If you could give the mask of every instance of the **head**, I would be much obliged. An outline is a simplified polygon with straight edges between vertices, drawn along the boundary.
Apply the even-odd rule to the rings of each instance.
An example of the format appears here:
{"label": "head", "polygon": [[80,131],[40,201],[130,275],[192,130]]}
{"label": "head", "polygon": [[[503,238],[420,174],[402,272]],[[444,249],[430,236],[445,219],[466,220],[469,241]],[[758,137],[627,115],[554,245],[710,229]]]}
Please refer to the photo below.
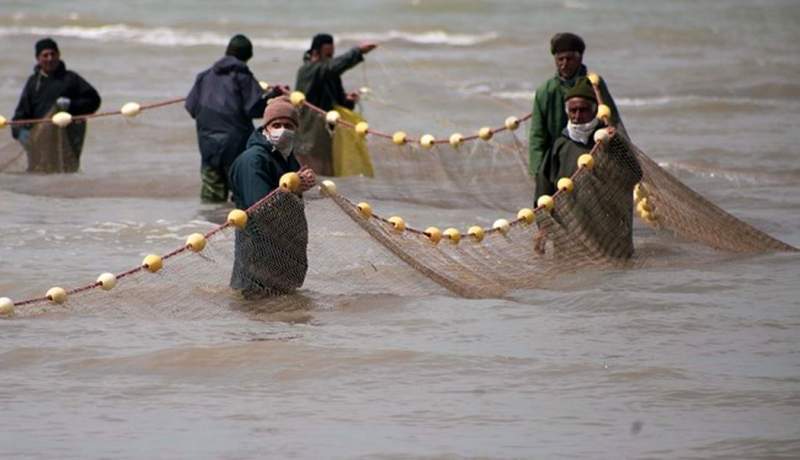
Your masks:
{"label": "head", "polygon": [[297,111],[287,96],[281,96],[269,100],[266,108],[264,112],[264,127],[266,131],[281,129],[295,131],[299,124],[299,119]]}
{"label": "head", "polygon": [[60,63],[60,54],[57,43],[52,38],[45,38],[36,42],[35,49],[37,63],[40,69],[47,74],[54,72],[58,67]]}
{"label": "head", "polygon": [[312,61],[323,60],[333,58],[335,49],[333,37],[329,34],[325,33],[319,33],[313,37],[311,46],[308,52]]}
{"label": "head", "polygon": [[554,57],[556,68],[559,74],[562,79],[572,79],[580,68],[582,64],[582,59],[585,48],[585,44],[580,36],[570,33],[558,33],[553,36],[551,40],[551,52]]}
{"label": "head", "polygon": [[231,38],[225,52],[225,56],[232,56],[246,63],[253,55],[253,47],[251,42],[245,35],[237,34]]}
{"label": "head", "polygon": [[595,92],[588,79],[584,77],[579,79],[573,87],[568,90],[565,96],[565,110],[568,116],[569,122],[573,124],[584,124],[592,121],[596,116],[598,107]]}

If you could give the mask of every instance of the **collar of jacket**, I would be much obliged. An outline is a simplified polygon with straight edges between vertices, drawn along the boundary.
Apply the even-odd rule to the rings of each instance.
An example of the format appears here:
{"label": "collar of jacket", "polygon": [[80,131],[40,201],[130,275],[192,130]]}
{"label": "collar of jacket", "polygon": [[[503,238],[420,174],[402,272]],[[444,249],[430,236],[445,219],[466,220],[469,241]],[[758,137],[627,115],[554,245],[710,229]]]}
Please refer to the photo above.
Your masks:
{"label": "collar of jacket", "polygon": [[47,74],[42,71],[40,65],[36,64],[33,70],[35,75],[46,77],[59,77],[63,75],[66,71],[66,67],[64,61],[59,61],[59,64],[55,71],[51,74]]}
{"label": "collar of jacket", "polygon": [[576,72],[574,76],[570,79],[563,79],[560,75],[558,71],[555,72],[555,76],[561,84],[571,87],[574,86],[578,78],[582,77],[587,75],[587,67],[582,63],[580,67]]}
{"label": "collar of jacket", "polygon": [[213,69],[215,73],[220,74],[235,72],[240,72],[251,73],[246,63],[233,56],[225,56],[217,60],[213,65]]}

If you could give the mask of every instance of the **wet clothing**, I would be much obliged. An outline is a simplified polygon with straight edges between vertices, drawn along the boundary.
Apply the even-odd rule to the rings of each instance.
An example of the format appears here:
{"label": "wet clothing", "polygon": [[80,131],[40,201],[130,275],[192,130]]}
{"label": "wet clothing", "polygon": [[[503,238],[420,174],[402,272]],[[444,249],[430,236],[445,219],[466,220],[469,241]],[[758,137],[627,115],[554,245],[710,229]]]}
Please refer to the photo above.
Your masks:
{"label": "wet clothing", "polygon": [[[62,60],[55,71],[50,75],[43,73],[38,65],[34,68],[34,72],[27,80],[14,114],[13,120],[46,118],[57,112],[55,105],[56,99],[63,97],[71,100],[67,112],[73,115],[87,115],[97,111],[101,103],[101,98],[95,89],[77,73],[66,69],[66,66]],[[28,158],[28,171],[49,173],[60,172],[74,172],[78,170],[87,126],[86,121],[75,121],[64,129],[48,124],[12,126],[12,134],[25,148]]]}
{"label": "wet clothing", "polygon": [[[246,300],[289,293],[303,284],[307,269],[307,254],[308,232],[302,199],[293,194],[279,193],[270,197],[265,204],[249,211],[249,219],[244,229],[236,232],[234,251],[234,261],[230,284],[232,288],[239,290]],[[278,187],[280,178],[284,173],[299,171],[300,165],[291,153],[286,159],[270,142],[261,129],[253,132],[248,142],[247,148],[234,162],[230,169],[230,182],[236,207],[247,210]]]}
{"label": "wet clothing", "polygon": [[347,95],[342,84],[341,75],[363,61],[363,54],[357,46],[347,52],[336,57],[312,62],[309,53],[304,54],[303,65],[298,69],[295,89],[304,93],[308,102],[326,111],[332,110],[334,105],[340,105],[350,109],[354,108],[354,102],[347,99]]}
{"label": "wet clothing", "polygon": [[265,136],[263,130],[259,129],[253,132],[248,141],[247,148],[234,162],[230,169],[229,180],[235,204],[240,209],[247,209],[279,186],[280,177],[287,172],[298,172],[301,166],[292,153],[285,160],[282,155],[269,141]]}
{"label": "wet clothing", "polygon": [[[295,88],[304,93],[308,102],[328,112],[338,105],[352,110],[356,104],[348,99],[342,84],[341,75],[364,60],[359,48],[355,47],[343,54],[334,58],[311,62],[309,53],[304,54],[304,63],[298,70]],[[334,176],[332,153],[333,145],[332,133],[324,117],[303,106],[300,110],[300,125],[295,143],[295,151],[303,163],[310,167],[319,175]]]}
{"label": "wet clothing", "polygon": [[227,175],[227,171],[221,167],[201,166],[201,200],[204,202],[224,202],[228,200],[229,194],[229,187]]}
{"label": "wet clothing", "polygon": [[[568,120],[564,104],[566,91],[573,86],[579,78],[587,75],[586,66],[582,65],[571,80],[562,80],[556,71],[555,76],[537,88],[533,105],[531,125],[529,135],[529,173],[536,178],[545,158],[562,131],[566,127]],[[600,92],[604,103],[612,110],[612,122],[617,128],[618,133],[626,136],[626,133],[616,106],[602,77],[600,83]]]}
{"label": "wet clothing", "polygon": [[[14,114],[13,120],[42,118],[48,115],[53,108],[57,99],[63,97],[70,99],[69,107],[66,111],[73,115],[86,115],[96,112],[100,106],[101,99],[95,88],[75,72],[66,69],[66,66],[62,60],[51,76],[43,73],[38,65],[34,67],[34,72],[27,80]],[[15,139],[19,139],[19,133],[21,129],[30,129],[32,125],[12,126],[12,134]]]}
{"label": "wet clothing", "polygon": [[566,127],[546,155],[536,176],[535,203],[541,195],[553,195],[556,191],[556,185],[559,179],[572,176],[578,169],[577,163],[578,159],[582,154],[590,152],[595,145],[594,134],[597,130],[605,128],[604,124],[600,123],[588,139],[586,144],[575,141],[569,137]]}
{"label": "wet clothing", "polygon": [[[275,89],[266,95],[245,62],[231,56],[225,56],[214,63],[212,67],[198,74],[194,84],[185,102],[185,108],[196,121],[197,138],[202,160],[201,164],[203,168],[211,168],[220,172],[220,180],[227,185],[228,170],[238,155],[246,149],[248,139],[254,130],[252,119],[261,118],[268,99],[279,94]],[[222,201],[228,200],[226,196]]]}

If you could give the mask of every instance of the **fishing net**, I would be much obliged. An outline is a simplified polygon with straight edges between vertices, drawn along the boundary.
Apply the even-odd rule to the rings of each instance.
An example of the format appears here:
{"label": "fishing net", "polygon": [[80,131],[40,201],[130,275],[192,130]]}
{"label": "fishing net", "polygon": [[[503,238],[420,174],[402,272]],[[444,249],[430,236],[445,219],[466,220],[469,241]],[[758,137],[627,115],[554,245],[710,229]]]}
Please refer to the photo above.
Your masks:
{"label": "fishing net", "polygon": [[[500,130],[489,140],[467,142],[455,147],[442,142],[426,148],[416,143],[397,145],[382,137],[369,137],[369,150],[375,166],[375,177],[336,178],[335,188],[328,185],[306,193],[303,198],[278,190],[252,208],[244,231],[227,224],[208,230],[206,247],[200,252],[164,247],[164,267],[154,274],[140,267],[118,275],[117,287],[107,292],[96,283],[68,291],[67,301],[58,305],[41,296],[17,303],[16,314],[23,316],[50,311],[91,312],[112,310],[126,315],[166,315],[190,318],[224,315],[240,310],[255,315],[286,315],[297,320],[311,307],[325,307],[353,295],[405,296],[439,294],[478,298],[507,296],[516,289],[546,288],[578,271],[628,268],[657,263],[657,254],[639,249],[649,241],[661,237],[693,244],[691,251],[750,252],[796,250],[718,208],[665,171],[622,136],[613,136],[591,152],[593,163],[579,168],[572,178],[573,189],[554,194],[551,209],[545,206],[517,215],[519,208],[532,208],[533,183],[527,173],[527,145],[519,136],[527,132],[525,124],[518,130]],[[460,229],[436,241],[426,227],[435,225]],[[389,215],[403,213],[405,228]],[[376,212],[371,214],[358,202],[369,202]],[[42,294],[48,286],[30,286]],[[466,232],[470,226],[480,227],[481,231]]]}

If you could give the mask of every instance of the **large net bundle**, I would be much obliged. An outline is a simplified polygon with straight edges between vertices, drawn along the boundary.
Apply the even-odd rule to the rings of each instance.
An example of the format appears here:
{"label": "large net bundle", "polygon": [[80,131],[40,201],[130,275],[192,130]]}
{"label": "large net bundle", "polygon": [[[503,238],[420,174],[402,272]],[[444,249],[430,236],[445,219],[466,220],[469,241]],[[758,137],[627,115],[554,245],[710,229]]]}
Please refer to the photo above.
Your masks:
{"label": "large net bundle", "polygon": [[[181,247],[164,255],[164,268],[154,274],[140,267],[118,275],[118,286],[106,293],[98,283],[67,291],[66,302],[56,305],[44,296],[16,303],[19,316],[59,310],[90,312],[109,309],[128,314],[165,314],[187,318],[230,314],[233,309],[259,315],[302,315],[309,306],[324,307],[352,294],[413,295],[450,293],[467,297],[501,297],[518,288],[543,288],[579,270],[641,266],[653,262],[654,254],[642,255],[634,215],[652,228],[648,238],[662,234],[734,253],[795,249],[769,236],[718,208],[674,178],[623,137],[614,136],[591,151],[591,158],[572,176],[570,185],[554,195],[551,202],[531,209],[533,183],[527,174],[527,145],[517,137],[519,132],[509,129],[477,142],[396,145],[386,138],[372,138],[369,145],[377,177],[340,178],[301,199],[277,190],[249,211],[250,221],[242,232],[227,224],[206,233],[208,245],[199,253]],[[236,282],[242,262],[256,268],[249,284],[258,286],[257,292],[249,292]],[[301,250],[307,234],[307,261]]]}

